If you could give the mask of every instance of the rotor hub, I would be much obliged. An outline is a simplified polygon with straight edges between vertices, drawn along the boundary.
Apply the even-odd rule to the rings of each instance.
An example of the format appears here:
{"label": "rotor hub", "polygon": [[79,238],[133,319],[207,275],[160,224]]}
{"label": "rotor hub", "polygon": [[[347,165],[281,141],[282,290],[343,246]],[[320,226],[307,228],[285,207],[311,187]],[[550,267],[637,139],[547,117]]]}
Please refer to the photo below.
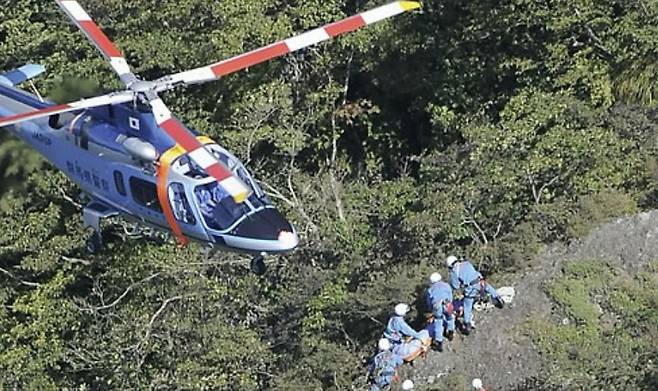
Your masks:
{"label": "rotor hub", "polygon": [[156,85],[157,84],[151,81],[137,80],[129,85],[128,88],[134,92],[140,94],[146,94],[149,92],[155,91]]}

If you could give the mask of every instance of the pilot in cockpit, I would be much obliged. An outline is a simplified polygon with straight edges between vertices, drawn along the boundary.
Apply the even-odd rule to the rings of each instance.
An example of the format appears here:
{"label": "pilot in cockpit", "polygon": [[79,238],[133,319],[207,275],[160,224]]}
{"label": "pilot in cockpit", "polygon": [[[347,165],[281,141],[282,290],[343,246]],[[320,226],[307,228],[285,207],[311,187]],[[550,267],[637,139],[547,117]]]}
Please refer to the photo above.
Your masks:
{"label": "pilot in cockpit", "polygon": [[221,203],[223,199],[229,196],[228,192],[225,191],[222,187],[223,186],[215,185],[211,190],[212,196],[212,200],[217,204]]}
{"label": "pilot in cockpit", "polygon": [[199,207],[201,211],[205,216],[212,217],[213,213],[216,203],[213,199],[213,195],[205,186],[201,186],[197,188],[195,193],[198,203]]}

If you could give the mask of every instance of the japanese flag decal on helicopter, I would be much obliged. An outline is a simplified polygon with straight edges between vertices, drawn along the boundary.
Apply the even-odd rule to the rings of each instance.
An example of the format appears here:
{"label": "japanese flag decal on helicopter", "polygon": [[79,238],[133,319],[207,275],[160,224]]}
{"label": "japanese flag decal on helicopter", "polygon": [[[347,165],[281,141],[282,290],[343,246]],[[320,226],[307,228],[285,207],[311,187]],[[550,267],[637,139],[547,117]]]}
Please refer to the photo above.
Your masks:
{"label": "japanese flag decal on helicopter", "polygon": [[58,4],[110,62],[112,67],[136,98],[146,104],[150,105],[158,125],[179,145],[188,153],[191,159],[210,175],[216,179],[220,184],[233,198],[238,203],[243,202],[250,194],[249,188],[226,167],[203,147],[196,139],[192,133],[183,126],[172,115],[170,111],[161,99],[156,95],[152,83],[139,80],[131,71],[122,53],[102,31],[76,0],[57,0]]}
{"label": "japanese flag decal on helicopter", "polygon": [[[369,10],[228,59],[202,67],[165,76],[153,81],[142,80],[133,73],[123,54],[104,33],[76,0],[54,0],[103,55],[125,86],[124,90],[66,104],[55,105],[50,102],[34,105],[18,105],[19,109],[6,110],[0,120],[0,127],[38,119],[68,112],[81,112],[76,118],[87,118],[78,125],[72,120],[69,129],[75,136],[76,147],[86,151],[91,144],[97,143],[94,148],[112,148],[102,143],[108,135],[108,129],[140,145],[148,145],[153,152],[150,158],[140,161],[140,165],[153,163],[157,180],[157,199],[168,226],[182,245],[188,241],[183,231],[192,238],[242,250],[276,252],[289,251],[297,245],[298,238],[291,224],[274,208],[241,164],[226,165],[231,155],[214,143],[207,143],[195,136],[168,108],[158,94],[180,86],[193,85],[216,79],[280,56],[308,47],[371,24],[420,7],[420,3],[409,1],[398,1]],[[200,213],[207,212],[207,216],[197,214],[196,220],[203,223],[190,223],[196,217],[192,212],[189,218],[177,216],[179,209],[171,209],[169,175],[183,177],[188,186],[188,196]],[[135,193],[131,190],[133,201],[139,204],[139,212],[131,212],[139,218],[162,219],[153,210],[152,199],[145,199],[151,182],[149,177],[140,179],[130,177],[140,186]],[[0,91],[10,88],[39,72],[39,68],[30,66],[0,76]],[[62,167],[84,179],[83,172],[71,161],[62,162]],[[49,124],[35,123],[39,136],[57,129]],[[209,207],[220,205],[236,211],[229,218]],[[118,194],[124,198],[127,194],[122,181],[115,178]],[[175,172],[182,160],[192,176]],[[201,205],[201,197],[215,197],[210,203]],[[103,191],[110,192],[107,179],[96,178],[104,181]],[[89,183],[95,184],[89,171]],[[101,128],[99,123],[105,122],[108,126]],[[126,145],[122,144],[115,147],[127,149]],[[115,118],[122,118],[121,126]],[[119,139],[111,136],[112,143]],[[93,154],[87,151],[85,158]],[[164,227],[158,220],[155,224]],[[123,117],[113,117],[117,113]]]}

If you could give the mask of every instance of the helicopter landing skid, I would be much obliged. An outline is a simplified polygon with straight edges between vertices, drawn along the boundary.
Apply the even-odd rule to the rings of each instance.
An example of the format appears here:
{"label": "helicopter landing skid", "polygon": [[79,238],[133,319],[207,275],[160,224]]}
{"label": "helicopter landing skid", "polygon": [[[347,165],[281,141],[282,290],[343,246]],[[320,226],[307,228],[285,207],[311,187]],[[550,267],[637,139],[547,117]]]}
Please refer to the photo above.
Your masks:
{"label": "helicopter landing skid", "polygon": [[93,229],[93,234],[86,240],[86,248],[89,253],[95,253],[99,251],[102,246],[102,233],[100,225],[101,218],[102,219],[118,215],[120,213],[111,207],[99,201],[93,200],[83,210],[83,214],[82,218],[84,227],[85,226]]}

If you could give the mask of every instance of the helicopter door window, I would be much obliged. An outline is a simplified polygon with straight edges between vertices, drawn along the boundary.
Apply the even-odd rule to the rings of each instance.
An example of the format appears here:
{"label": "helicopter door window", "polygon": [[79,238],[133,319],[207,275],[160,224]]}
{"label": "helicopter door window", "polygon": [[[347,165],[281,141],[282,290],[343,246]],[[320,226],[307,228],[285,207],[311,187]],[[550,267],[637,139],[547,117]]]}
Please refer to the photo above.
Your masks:
{"label": "helicopter door window", "polygon": [[162,211],[157,194],[157,188],[155,183],[143,180],[132,176],[129,181],[133,199],[139,204],[155,211],[162,213]]}
{"label": "helicopter door window", "polygon": [[196,224],[196,220],[193,214],[182,184],[178,183],[173,183],[169,186],[168,193],[169,199],[174,215],[177,220],[187,224],[194,225]]}
{"label": "helicopter door window", "polygon": [[120,171],[114,171],[114,177],[116,189],[119,194],[123,196],[126,196],[126,190],[123,175]]}

